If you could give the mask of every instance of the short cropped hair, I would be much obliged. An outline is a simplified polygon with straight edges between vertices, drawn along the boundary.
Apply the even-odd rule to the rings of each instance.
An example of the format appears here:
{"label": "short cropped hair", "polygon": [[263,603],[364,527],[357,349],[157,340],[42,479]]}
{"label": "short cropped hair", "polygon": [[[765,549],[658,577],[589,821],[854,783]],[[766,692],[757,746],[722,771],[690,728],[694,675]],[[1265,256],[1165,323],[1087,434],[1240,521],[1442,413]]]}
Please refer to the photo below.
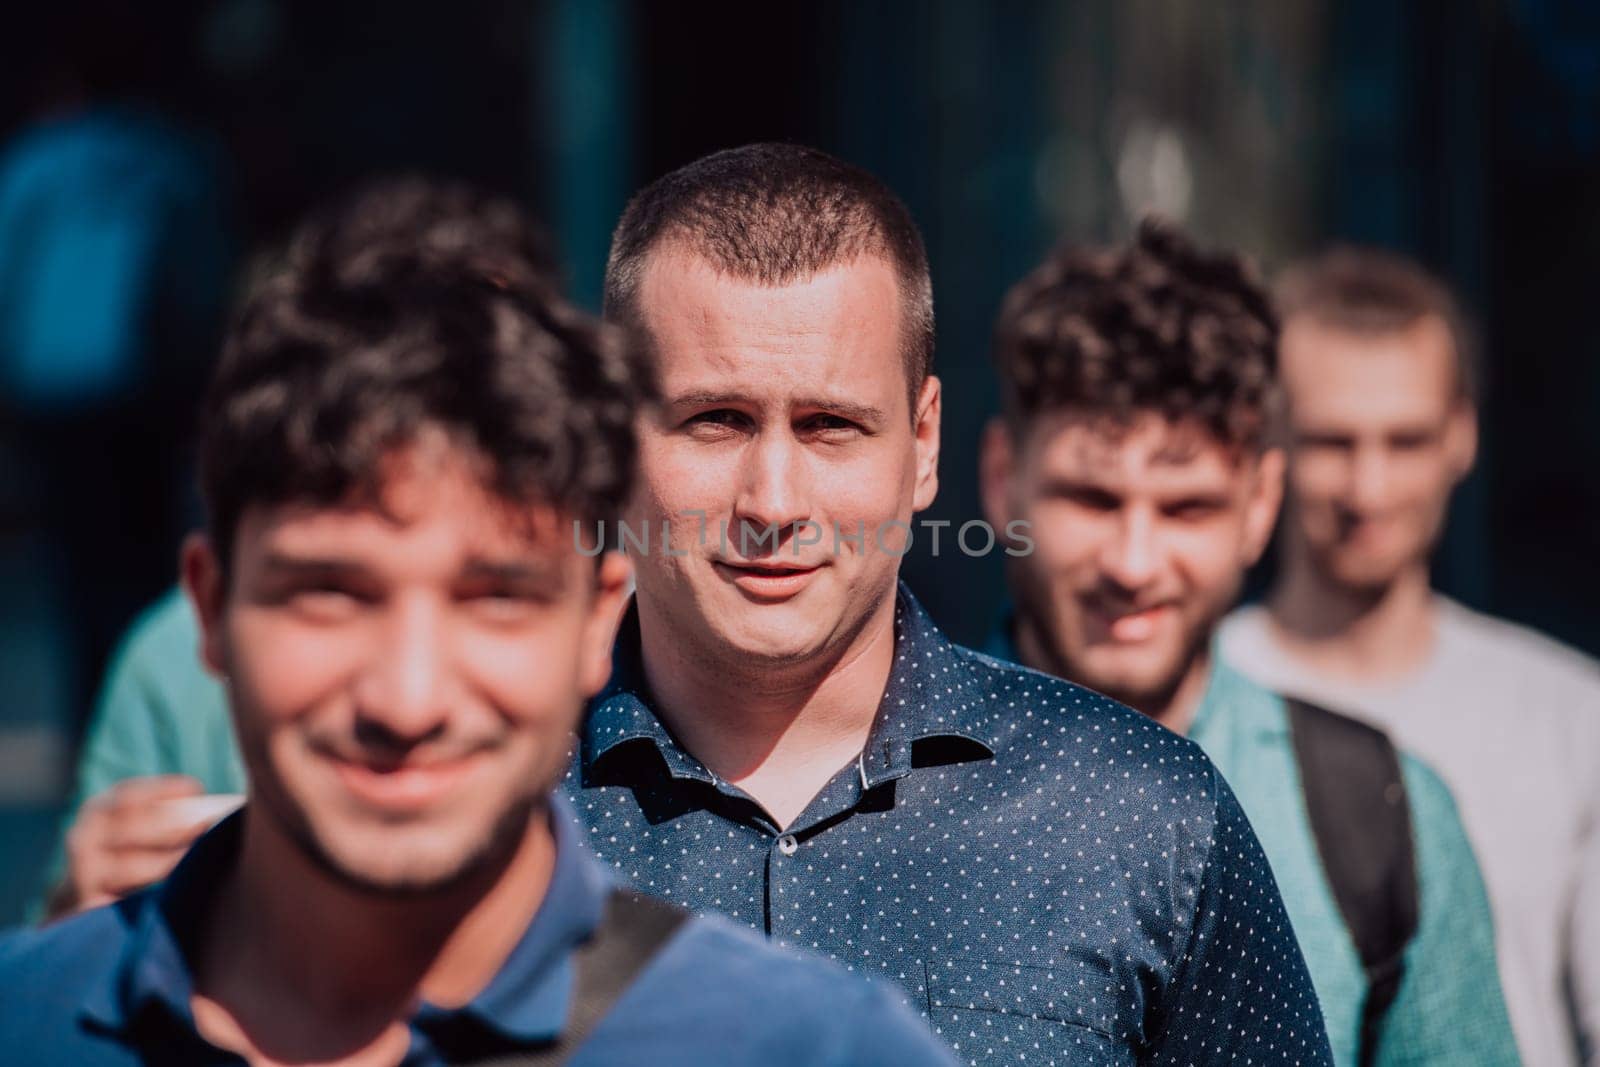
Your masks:
{"label": "short cropped hair", "polygon": [[1413,260],[1393,252],[1373,247],[1338,245],[1313,258],[1294,263],[1282,272],[1274,289],[1282,321],[1303,316],[1338,332],[1368,337],[1390,335],[1408,330],[1426,318],[1437,318],[1449,331],[1457,369],[1456,386],[1459,397],[1469,402],[1477,401],[1481,387],[1473,334],[1449,286]]}
{"label": "short cropped hair", "polygon": [[485,487],[513,507],[545,506],[586,521],[610,516],[631,489],[636,446],[631,419],[651,389],[649,375],[624,332],[574,308],[558,291],[544,237],[514,204],[461,186],[412,179],[375,185],[316,215],[295,233],[285,264],[250,296],[231,326],[202,410],[199,457],[209,532],[226,567],[241,518],[252,507],[304,503],[320,506],[352,502],[380,506],[384,461],[396,451],[438,430],[482,467]]}
{"label": "short cropped hair", "polygon": [[869,173],[818,150],[789,144],[760,143],[714,153],[672,172],[645,187],[628,204],[614,232],[606,271],[604,303],[606,317],[643,332],[637,294],[649,254],[664,243],[677,242],[732,278],[783,286],[868,254],[885,257],[897,272],[904,298],[905,364],[913,400],[931,370],[934,347],[933,299],[927,257],[922,238],[907,208],[883,183]]}
{"label": "short cropped hair", "polygon": [[1268,294],[1245,259],[1229,253],[1203,253],[1172,224],[1146,219],[1132,244],[1109,249],[1061,246],[1006,294],[995,330],[994,356],[1001,381],[1003,414],[1014,433],[1021,434],[1037,416],[1059,410],[1076,410],[1125,422],[1142,413],[1155,412],[1173,421],[1196,419],[1225,444],[1255,449],[1263,446],[1276,412],[1278,325]]}

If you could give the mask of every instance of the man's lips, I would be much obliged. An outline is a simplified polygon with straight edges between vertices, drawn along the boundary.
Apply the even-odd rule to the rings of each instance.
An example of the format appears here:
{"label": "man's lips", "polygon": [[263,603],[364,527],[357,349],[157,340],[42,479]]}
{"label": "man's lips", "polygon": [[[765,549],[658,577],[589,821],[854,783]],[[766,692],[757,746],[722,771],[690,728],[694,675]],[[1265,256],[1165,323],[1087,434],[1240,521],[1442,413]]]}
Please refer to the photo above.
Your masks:
{"label": "man's lips", "polygon": [[1146,641],[1155,636],[1160,625],[1174,609],[1171,604],[1159,604],[1139,609],[1114,608],[1096,605],[1089,608],[1092,616],[1114,642],[1132,644]]}
{"label": "man's lips", "polygon": [[809,563],[796,560],[766,560],[756,561],[722,560],[712,560],[716,565],[736,571],[780,576],[784,574],[814,571],[820,567],[821,563]]}
{"label": "man's lips", "polygon": [[1403,513],[1395,510],[1371,511],[1360,512],[1343,509],[1335,514],[1336,529],[1341,536],[1354,539],[1382,536],[1399,526],[1403,521]]}
{"label": "man's lips", "polygon": [[1381,546],[1393,539],[1396,524],[1388,520],[1363,520],[1344,524],[1340,531],[1341,538],[1345,543],[1360,546]]}
{"label": "man's lips", "polygon": [[443,799],[463,782],[481,762],[482,753],[475,753],[453,758],[422,763],[381,764],[329,756],[331,765],[344,787],[365,805],[387,811],[412,812],[428,808]]}
{"label": "man's lips", "polygon": [[807,564],[797,561],[736,562],[713,560],[713,566],[719,575],[730,581],[747,595],[759,600],[783,600],[797,593],[807,585],[821,568],[821,564]]}

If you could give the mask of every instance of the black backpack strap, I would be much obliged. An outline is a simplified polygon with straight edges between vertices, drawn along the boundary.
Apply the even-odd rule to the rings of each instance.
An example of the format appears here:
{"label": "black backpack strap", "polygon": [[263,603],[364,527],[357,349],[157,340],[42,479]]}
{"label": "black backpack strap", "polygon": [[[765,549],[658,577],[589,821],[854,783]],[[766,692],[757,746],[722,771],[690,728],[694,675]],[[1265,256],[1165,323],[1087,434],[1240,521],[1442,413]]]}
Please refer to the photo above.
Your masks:
{"label": "black backpack strap", "polygon": [[689,911],[625,888],[615,888],[608,898],[604,915],[593,935],[573,952],[576,973],[573,1000],[561,1035],[547,1046],[478,1062],[480,1067],[553,1067],[566,1063],[690,915]]}
{"label": "black backpack strap", "polygon": [[1418,926],[1419,899],[1410,811],[1397,751],[1385,733],[1367,724],[1295,698],[1287,698],[1290,728],[1312,830],[1325,873],[1366,972],[1368,989],[1362,1012],[1359,1063],[1366,1067],[1375,1061],[1382,1023],[1398,992],[1404,973],[1404,953]]}

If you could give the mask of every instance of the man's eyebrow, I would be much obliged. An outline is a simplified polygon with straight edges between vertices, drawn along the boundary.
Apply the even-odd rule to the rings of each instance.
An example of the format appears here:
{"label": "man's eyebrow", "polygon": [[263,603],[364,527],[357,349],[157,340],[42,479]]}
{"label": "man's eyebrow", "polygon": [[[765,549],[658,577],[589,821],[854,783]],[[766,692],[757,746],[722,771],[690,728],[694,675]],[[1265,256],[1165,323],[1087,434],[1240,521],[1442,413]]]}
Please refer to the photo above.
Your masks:
{"label": "man's eyebrow", "polygon": [[1203,490],[1182,490],[1174,491],[1163,494],[1161,502],[1167,505],[1197,503],[1211,505],[1228,503],[1232,498],[1231,494],[1224,490],[1216,489],[1205,489]]}
{"label": "man's eyebrow", "polygon": [[751,397],[736,393],[695,390],[668,397],[666,403],[670,406],[678,407],[699,406],[709,406],[752,403]]}
{"label": "man's eyebrow", "polygon": [[506,559],[474,557],[468,559],[462,569],[462,576],[470,579],[552,590],[557,590],[565,585],[566,571],[556,563],[538,560]]}
{"label": "man's eyebrow", "polygon": [[358,572],[366,569],[354,560],[337,557],[307,556],[296,555],[279,550],[269,550],[263,556],[261,566],[264,571],[280,573],[291,576]]}
{"label": "man's eyebrow", "polygon": [[799,399],[794,406],[806,408],[815,408],[845,417],[854,421],[866,424],[877,424],[885,421],[888,417],[883,410],[875,406],[838,398],[814,397]]}
{"label": "man's eyebrow", "polygon": [[[831,412],[862,423],[880,423],[887,418],[886,413],[878,407],[841,398],[819,397],[801,397],[793,401],[791,407],[812,408]],[[741,393],[709,391],[690,391],[670,397],[667,405],[675,407],[708,407],[757,403],[752,397]]]}
{"label": "man's eyebrow", "polygon": [[1093,490],[1119,495],[1125,488],[1122,484],[1104,481],[1088,476],[1053,474],[1048,473],[1040,476],[1040,482],[1044,487],[1054,490]]}
{"label": "man's eyebrow", "polygon": [[[463,564],[460,572],[464,577],[525,584],[558,585],[565,581],[564,569],[554,562],[505,558],[469,557]],[[276,575],[293,576],[313,576],[333,574],[365,573],[369,569],[358,561],[337,557],[300,556],[274,550],[265,553],[262,560],[262,570]]]}

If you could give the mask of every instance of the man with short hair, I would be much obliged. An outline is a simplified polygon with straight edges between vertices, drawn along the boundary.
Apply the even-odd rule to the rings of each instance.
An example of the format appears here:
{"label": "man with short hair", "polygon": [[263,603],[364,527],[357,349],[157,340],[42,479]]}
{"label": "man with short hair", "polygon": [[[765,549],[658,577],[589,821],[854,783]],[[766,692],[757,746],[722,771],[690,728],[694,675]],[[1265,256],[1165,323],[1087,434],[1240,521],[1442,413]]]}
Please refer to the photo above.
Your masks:
{"label": "man with short hair", "polygon": [[1600,1051],[1600,670],[1593,661],[1530,630],[1470,610],[1431,589],[1428,562],[1444,525],[1450,493],[1472,467],[1476,445],[1475,372],[1461,317],[1447,289],[1415,264],[1375,249],[1339,248],[1287,271],[1278,289],[1284,322],[1282,353],[1289,433],[1288,498],[1278,573],[1264,605],[1242,609],[1223,626],[1223,648],[1229,660],[1264,683],[1364,717],[1428,760],[1451,786],[1481,862],[1495,916],[1498,956],[1508,1005],[1525,1062],[1555,1067],[1591,1061]]}
{"label": "man with short hair", "polygon": [[1496,974],[1491,922],[1482,883],[1447,789],[1421,762],[1396,755],[1376,732],[1330,713],[1295,705],[1245,679],[1213,654],[1212,633],[1271,533],[1280,498],[1284,456],[1267,438],[1276,392],[1276,324],[1267,295],[1238,256],[1202,253],[1172,227],[1147,222],[1131,244],[1107,250],[1060,248],[1008,293],[995,333],[1004,412],[988,429],[982,459],[983,498],[991,525],[1027,521],[1035,551],[1006,560],[1015,611],[992,651],[1117,697],[1202,746],[1232,784],[1272,863],[1322,1005],[1336,1061],[1342,1064],[1507,1064],[1517,1060]]}
{"label": "man with short hair", "polygon": [[649,375],[619,333],[569,306],[543,278],[506,263],[487,270],[470,253],[434,257],[424,245],[342,243],[344,214],[311,229],[234,325],[206,405],[200,450],[209,529],[184,546],[183,569],[207,664],[224,678],[251,790],[244,809],[205,834],[160,887],[0,943],[0,1036],[8,1062],[86,1065],[265,1063],[341,1064],[550,1063],[920,1064],[949,1062],[948,1053],[894,999],[822,961],[789,956],[723,920],[699,918],[619,888],[584,848],[568,804],[555,793],[584,701],[604,684],[629,569],[620,553],[583,551],[571,532],[610,513],[634,478],[633,410],[649,395]]}
{"label": "man with short hair", "polygon": [[653,183],[631,201],[616,229],[607,274],[606,313],[646,337],[663,395],[639,420],[641,479],[623,515],[636,557],[637,595],[620,631],[613,682],[591,707],[567,785],[596,849],[638,886],[694,909],[723,911],[755,929],[897,983],[967,1063],[1327,1063],[1320,1012],[1269,868],[1230,790],[1197,747],[1097,694],[951,645],[897,579],[898,555],[936,491],[941,389],[931,373],[932,315],[926,256],[908,212],[874,177],[819,152],[787,145],[754,145],[706,157]]}

